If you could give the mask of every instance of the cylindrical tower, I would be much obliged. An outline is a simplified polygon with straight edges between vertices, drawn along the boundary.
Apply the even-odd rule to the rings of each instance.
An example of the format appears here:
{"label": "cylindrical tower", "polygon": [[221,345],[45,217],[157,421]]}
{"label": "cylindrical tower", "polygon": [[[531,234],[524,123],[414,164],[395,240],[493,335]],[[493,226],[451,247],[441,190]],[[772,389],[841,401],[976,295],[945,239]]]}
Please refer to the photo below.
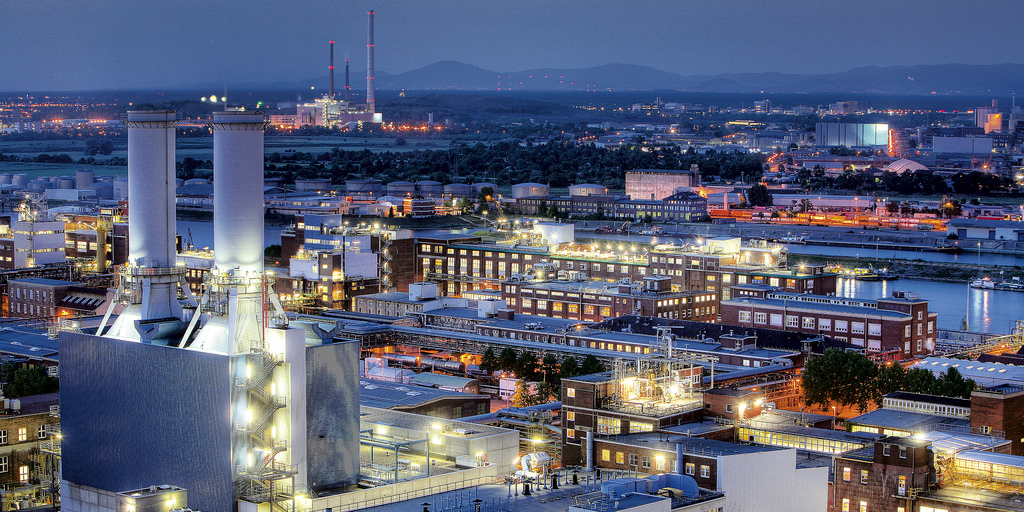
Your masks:
{"label": "cylindrical tower", "polygon": [[334,41],[330,41],[330,58],[329,65],[330,77],[329,98],[333,100],[335,97],[334,65]]}
{"label": "cylindrical tower", "polygon": [[367,55],[367,90],[366,94],[367,110],[372,113],[375,111],[374,76],[374,10],[368,13],[368,32]]}
{"label": "cylindrical tower", "polygon": [[350,88],[349,71],[349,59],[345,59],[345,101],[347,102],[351,100],[350,96],[350,92],[351,86]]}
{"label": "cylindrical tower", "polygon": [[174,242],[175,228],[175,128],[178,123],[175,111],[129,111],[125,123],[128,129],[129,225],[129,262],[140,267],[168,268],[176,266],[176,254]]}
{"label": "cylindrical tower", "polygon": [[265,118],[263,112],[238,111],[214,112],[211,125],[214,135],[214,266],[224,272],[235,271],[235,275],[241,277],[247,273],[260,273],[263,269],[264,243],[264,206],[263,187]]}

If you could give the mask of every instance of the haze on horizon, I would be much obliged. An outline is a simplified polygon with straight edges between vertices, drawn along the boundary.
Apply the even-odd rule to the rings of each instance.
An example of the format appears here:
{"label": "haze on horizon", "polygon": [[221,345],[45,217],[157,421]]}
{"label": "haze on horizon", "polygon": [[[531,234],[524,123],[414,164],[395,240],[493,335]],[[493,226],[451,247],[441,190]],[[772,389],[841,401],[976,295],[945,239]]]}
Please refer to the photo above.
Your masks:
{"label": "haze on horizon", "polygon": [[379,0],[362,3],[298,0],[290,3],[271,0],[177,0],[173,2],[141,2],[130,0],[98,0],[78,4],[55,0],[5,0],[0,3],[0,19],[5,20],[0,55],[0,91],[134,89],[179,89],[208,84],[295,82],[327,74],[328,40],[335,40],[336,68],[342,71],[344,58],[351,58],[353,89],[364,90],[367,10],[376,10],[376,67],[379,74],[404,72],[449,59],[500,72],[540,68],[583,68],[613,63],[644,65],[683,75],[754,72],[831,73],[858,67],[955,63],[990,64],[1021,62],[1017,28],[1024,23],[1020,0],[934,0],[927,2],[911,0],[774,0],[769,2],[665,0],[626,3],[619,0],[586,0],[493,2],[477,0]]}

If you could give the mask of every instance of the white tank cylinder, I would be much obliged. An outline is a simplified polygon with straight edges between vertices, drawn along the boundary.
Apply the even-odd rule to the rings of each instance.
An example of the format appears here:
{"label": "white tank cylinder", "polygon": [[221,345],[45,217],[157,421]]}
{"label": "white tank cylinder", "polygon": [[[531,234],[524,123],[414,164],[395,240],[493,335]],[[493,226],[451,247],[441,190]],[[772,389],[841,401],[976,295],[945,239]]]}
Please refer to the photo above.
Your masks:
{"label": "white tank cylinder", "polygon": [[76,171],[76,188],[80,189],[84,189],[95,181],[94,174],[92,170],[83,169]]}
{"label": "white tank cylinder", "polygon": [[265,120],[263,112],[228,111],[213,113],[214,157],[214,255],[216,267],[226,272],[236,269],[241,272],[262,272],[264,252],[264,204],[263,189]]}
{"label": "white tank cylinder", "polygon": [[128,131],[129,227],[129,262],[144,267],[174,267],[176,263],[176,253],[174,244],[175,226],[175,200],[173,183],[175,178],[175,128],[178,123],[175,111],[155,111],[129,111],[126,123]]}

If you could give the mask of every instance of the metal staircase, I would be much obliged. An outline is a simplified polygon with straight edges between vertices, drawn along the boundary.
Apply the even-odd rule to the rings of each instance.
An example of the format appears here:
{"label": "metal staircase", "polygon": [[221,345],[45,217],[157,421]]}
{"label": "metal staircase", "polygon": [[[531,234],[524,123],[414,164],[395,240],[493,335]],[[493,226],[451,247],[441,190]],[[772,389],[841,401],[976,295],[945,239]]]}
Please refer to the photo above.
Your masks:
{"label": "metal staircase", "polygon": [[392,273],[393,269],[392,263],[393,257],[391,253],[392,238],[390,234],[385,232],[380,232],[380,238],[381,242],[380,253],[383,261],[381,271],[380,292],[389,291],[392,286]]}
{"label": "metal staircase", "polygon": [[273,371],[284,362],[281,357],[266,351],[255,351],[250,358],[258,369],[251,377],[237,379],[236,384],[246,395],[252,417],[236,424],[237,430],[248,435],[250,459],[247,464],[237,467],[238,475],[245,479],[239,490],[240,497],[251,502],[269,504],[271,511],[291,511],[293,496],[291,478],[298,473],[296,467],[279,460],[278,456],[288,449],[287,440],[275,438],[271,422],[276,413],[287,406],[286,395],[275,395],[271,382]]}

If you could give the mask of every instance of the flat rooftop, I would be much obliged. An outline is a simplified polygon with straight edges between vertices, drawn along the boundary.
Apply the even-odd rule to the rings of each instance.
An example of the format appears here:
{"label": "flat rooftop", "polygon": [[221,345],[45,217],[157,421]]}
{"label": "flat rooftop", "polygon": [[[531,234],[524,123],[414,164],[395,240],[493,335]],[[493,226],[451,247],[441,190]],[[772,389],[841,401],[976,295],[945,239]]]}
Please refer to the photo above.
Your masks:
{"label": "flat rooftop", "polygon": [[779,299],[763,299],[743,296],[722,301],[722,304],[761,305],[787,309],[791,311],[825,311],[837,314],[880,317],[890,318],[899,320],[911,318],[911,314],[888,310],[881,310],[871,307],[810,302],[795,300],[791,301]]}
{"label": "flat rooftop", "polygon": [[687,453],[694,453],[712,456],[725,456],[752,453],[759,453],[783,450],[783,448],[734,443],[682,435],[668,435],[657,432],[648,432],[598,438],[603,442],[610,442],[661,450],[675,453],[677,445],[683,444]]}
{"label": "flat rooftop", "polygon": [[853,424],[877,427],[884,429],[899,430],[911,432],[926,432],[938,429],[962,429],[967,430],[970,426],[970,420],[888,409],[878,409],[847,420],[846,424]]}
{"label": "flat rooftop", "polygon": [[440,399],[452,397],[459,398],[479,397],[488,398],[482,395],[474,395],[428,387],[379,381],[360,378],[359,404],[363,406],[385,409],[397,406],[413,406]]}

